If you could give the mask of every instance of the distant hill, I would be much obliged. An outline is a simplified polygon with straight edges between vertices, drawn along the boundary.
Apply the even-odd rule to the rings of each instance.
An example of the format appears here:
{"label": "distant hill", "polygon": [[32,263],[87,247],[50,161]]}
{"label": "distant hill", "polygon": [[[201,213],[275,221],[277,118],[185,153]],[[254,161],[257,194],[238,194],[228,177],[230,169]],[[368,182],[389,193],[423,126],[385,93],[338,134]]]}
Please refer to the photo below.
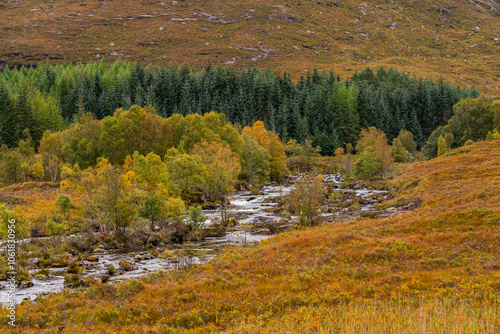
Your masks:
{"label": "distant hill", "polygon": [[419,76],[443,77],[460,84],[474,85],[487,94],[500,96],[500,2],[496,0],[407,0],[369,0],[363,1],[343,0],[325,1],[321,0],[265,1],[246,0],[224,1],[179,0],[175,1],[123,1],[113,0],[65,1],[61,0],[37,2],[28,1],[2,0],[0,6],[0,67],[35,64],[46,60],[59,63],[65,58],[73,62],[87,62],[93,59],[106,58],[160,64],[189,63],[196,66],[227,64],[239,67],[256,65],[261,68],[271,66],[298,75],[314,69],[333,69],[342,75],[349,75],[356,69],[367,67],[392,66]]}

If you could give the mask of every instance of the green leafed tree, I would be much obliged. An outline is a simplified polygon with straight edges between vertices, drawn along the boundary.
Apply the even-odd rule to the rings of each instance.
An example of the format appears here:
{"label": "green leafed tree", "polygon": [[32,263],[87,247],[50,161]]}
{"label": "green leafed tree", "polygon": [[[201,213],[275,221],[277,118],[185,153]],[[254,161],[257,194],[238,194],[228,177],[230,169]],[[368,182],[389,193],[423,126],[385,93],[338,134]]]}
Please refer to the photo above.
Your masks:
{"label": "green leafed tree", "polygon": [[447,152],[447,147],[446,142],[443,136],[441,135],[438,140],[438,147],[437,156],[440,156]]}
{"label": "green leafed tree", "polygon": [[358,158],[356,165],[355,173],[362,178],[373,178],[380,177],[385,178],[391,169],[392,164],[391,149],[387,142],[384,132],[371,126],[370,128],[361,130],[360,138],[357,143],[356,147]]}
{"label": "green leafed tree", "polygon": [[292,214],[296,214],[298,218],[298,222],[300,226],[308,227],[317,225],[321,222],[322,204],[325,200],[325,196],[323,184],[323,175],[319,175],[315,178],[302,180],[296,184],[296,188],[287,196],[285,200],[288,209]]}
{"label": "green leafed tree", "polygon": [[413,157],[409,152],[403,145],[399,139],[395,138],[393,141],[393,144],[391,148],[391,152],[395,162],[402,162],[411,161]]}
{"label": "green leafed tree", "polygon": [[124,175],[121,169],[113,166],[105,159],[100,159],[95,169],[91,167],[82,172],[78,187],[85,215],[99,225],[101,231],[114,231],[121,232],[125,230],[138,215],[141,201],[133,186],[133,174],[128,173]]}
{"label": "green leafed tree", "polygon": [[63,160],[63,147],[62,132],[51,133],[48,129],[44,134],[40,143],[39,149],[38,151],[42,156],[44,168],[51,182],[56,182],[59,176],[60,172],[60,166]]}
{"label": "green leafed tree", "polygon": [[500,101],[496,101],[493,103],[494,109],[494,126],[497,131],[500,132]]}
{"label": "green leafed tree", "polygon": [[57,197],[56,201],[56,205],[58,206],[60,212],[64,217],[67,222],[69,210],[73,209],[73,204],[69,195],[65,194],[61,194]]}
{"label": "green leafed tree", "polygon": [[243,133],[242,138],[243,138],[243,142],[240,159],[242,168],[240,178],[247,181],[252,184],[256,182],[261,183],[269,181],[270,169],[270,157],[269,150],[259,145],[258,141],[245,133]]}
{"label": "green leafed tree", "polygon": [[379,169],[379,165],[377,162],[377,158],[374,147],[370,146],[366,148],[359,154],[355,164],[355,172],[357,176],[363,179],[371,179],[377,177],[380,173]]}
{"label": "green leafed tree", "polygon": [[241,166],[237,155],[228,148],[216,142],[209,143],[204,142],[194,145],[192,154],[200,156],[207,170],[205,178],[206,181],[203,189],[205,200],[213,202],[219,201],[221,208],[221,218],[224,223],[228,220],[227,209],[228,202],[227,197],[234,192],[234,188],[237,178],[241,171]]}
{"label": "green leafed tree", "polygon": [[173,148],[167,152],[167,154],[164,159],[170,176],[170,184],[172,192],[187,202],[196,201],[201,195],[205,185],[206,179],[207,168],[204,164],[200,156],[195,155],[181,154],[177,149]]}
{"label": "green leafed tree", "polygon": [[[438,151],[440,138],[442,135],[446,149],[449,145],[452,148],[462,146],[469,141],[478,141],[485,140],[489,132],[493,131],[494,125],[494,120],[495,106],[490,99],[483,95],[476,98],[463,99],[454,106],[454,113],[452,117],[445,126],[439,127],[431,133],[424,147],[425,154],[427,158],[432,158],[440,155]],[[446,140],[446,133],[449,133],[448,138],[448,143]]]}
{"label": "green leafed tree", "polygon": [[235,183],[240,172],[241,168],[237,155],[231,151],[228,147],[225,147],[218,143],[214,142],[210,143],[202,142],[203,143],[196,144],[193,150],[193,154],[200,156],[207,170],[206,176],[206,182],[204,188],[204,193],[206,200],[214,202],[215,201],[220,200],[233,193]]}
{"label": "green leafed tree", "polygon": [[409,131],[405,130],[401,130],[397,138],[401,143],[406,150],[413,156],[414,156],[417,151],[417,145],[414,139],[414,138],[413,134]]}
{"label": "green leafed tree", "polygon": [[446,145],[447,150],[449,151],[452,147],[454,141],[454,137],[453,134],[448,132],[449,133],[446,133],[444,137]]}
{"label": "green leafed tree", "polygon": [[452,133],[458,146],[462,146],[469,139],[476,141],[484,140],[489,132],[493,130],[494,122],[494,107],[491,100],[483,95],[477,98],[462,100],[454,106],[454,112],[453,116],[443,131]]}

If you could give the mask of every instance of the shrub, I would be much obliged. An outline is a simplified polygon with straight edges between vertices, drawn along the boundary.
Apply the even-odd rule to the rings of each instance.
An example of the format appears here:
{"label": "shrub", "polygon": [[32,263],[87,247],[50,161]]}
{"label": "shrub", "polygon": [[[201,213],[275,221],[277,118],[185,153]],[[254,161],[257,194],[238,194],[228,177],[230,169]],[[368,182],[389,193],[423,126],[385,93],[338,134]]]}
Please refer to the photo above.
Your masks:
{"label": "shrub", "polygon": [[309,226],[318,225],[320,222],[322,210],[322,204],[325,200],[325,192],[322,183],[323,179],[323,175],[319,174],[315,179],[306,179],[298,182],[295,189],[287,196],[285,201],[290,212],[298,215],[299,223],[302,226]]}
{"label": "shrub", "polygon": [[117,272],[115,267],[112,264],[108,266],[107,269],[107,273],[110,275],[115,275],[116,273]]}
{"label": "shrub", "polygon": [[65,229],[65,225],[63,223],[59,223],[54,220],[53,218],[49,217],[47,217],[46,222],[46,227],[48,231],[49,235],[61,235]]}

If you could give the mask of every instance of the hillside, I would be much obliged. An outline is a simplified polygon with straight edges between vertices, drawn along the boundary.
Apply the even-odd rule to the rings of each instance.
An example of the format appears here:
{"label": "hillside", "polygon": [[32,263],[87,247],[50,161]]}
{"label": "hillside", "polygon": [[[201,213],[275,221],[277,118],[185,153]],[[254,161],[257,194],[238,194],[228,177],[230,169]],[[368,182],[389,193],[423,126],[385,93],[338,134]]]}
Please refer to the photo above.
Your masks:
{"label": "hillside", "polygon": [[341,332],[346,333],[450,333],[497,333],[500,329],[499,297],[500,275],[500,210],[498,205],[500,190],[500,140],[478,143],[451,151],[439,158],[409,166],[406,173],[390,182],[396,197],[390,205],[417,204],[415,210],[387,218],[354,221],[283,234],[261,243],[255,247],[241,247],[230,250],[210,264],[130,282],[116,286],[103,284],[90,289],[82,295],[70,292],[27,304],[18,309],[19,323],[15,333],[60,331],[66,333],[98,332],[105,333],[204,333],[208,332],[281,333]]}
{"label": "hillside", "polygon": [[500,96],[500,63],[497,58],[500,51],[500,4],[494,0],[403,1],[371,0],[361,2],[349,0],[317,1],[259,1],[247,0],[216,2],[195,0],[179,1],[155,1],[147,0],[136,2],[114,0],[108,1],[48,1],[38,2],[1,0],[0,8],[0,66],[30,65],[45,61],[62,62],[65,58],[73,62],[87,62],[92,59],[107,58],[113,60],[117,58],[154,64],[174,64],[189,63],[199,68],[209,63],[213,65],[231,64],[237,67],[256,66],[263,68],[269,66],[290,72],[296,76],[313,69],[332,69],[346,77],[355,70],[367,67],[393,66],[421,77],[445,78],[460,84],[474,85],[490,95]]}

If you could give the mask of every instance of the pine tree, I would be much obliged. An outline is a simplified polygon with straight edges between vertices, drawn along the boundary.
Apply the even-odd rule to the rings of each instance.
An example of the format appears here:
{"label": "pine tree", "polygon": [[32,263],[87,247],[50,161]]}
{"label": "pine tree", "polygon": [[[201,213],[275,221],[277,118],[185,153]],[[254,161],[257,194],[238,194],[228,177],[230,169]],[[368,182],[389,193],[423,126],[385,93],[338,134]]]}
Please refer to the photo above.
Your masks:
{"label": "pine tree", "polygon": [[424,86],[425,95],[423,97],[423,128],[422,128],[424,136],[428,136],[437,125],[436,112],[436,107],[434,93],[434,85],[430,80],[426,80]]}
{"label": "pine tree", "polygon": [[141,66],[136,62],[133,69],[130,74],[130,79],[128,80],[130,99],[133,104],[143,105],[141,103],[144,96],[139,95],[145,91],[144,86],[145,72],[144,67]]}
{"label": "pine tree", "polygon": [[72,122],[73,123],[80,123],[81,118],[85,115],[86,111],[84,101],[82,96],[80,96],[77,102],[76,110],[77,110],[73,117]]}
{"label": "pine tree", "polygon": [[379,110],[379,115],[378,117],[380,121],[380,128],[384,133],[389,132],[390,127],[391,129],[392,118],[387,101],[385,97],[385,93],[383,93],[382,95],[381,93],[381,98],[379,101],[378,112]]}
{"label": "pine tree", "polygon": [[31,102],[29,98],[28,89],[24,85],[20,91],[14,107],[18,116],[19,125],[19,129],[18,138],[20,138],[21,134],[24,129],[28,129],[33,132],[33,121],[34,123],[33,115],[31,107]]}
{"label": "pine tree", "polygon": [[13,102],[7,89],[4,85],[0,85],[0,122],[2,123],[1,142],[5,144],[10,147],[15,147],[19,138],[17,137],[19,133],[18,127],[19,123],[15,112],[13,106]]}
{"label": "pine tree", "polygon": [[306,116],[302,118],[297,118],[296,121],[296,138],[298,142],[303,143],[309,138],[310,135],[308,123]]}
{"label": "pine tree", "polygon": [[92,80],[88,79],[88,83],[85,86],[86,90],[83,94],[84,98],[85,107],[87,111],[92,113],[96,119],[97,117],[103,113],[101,109],[103,108],[100,104],[100,97],[103,91],[100,78],[97,73]]}
{"label": "pine tree", "polygon": [[185,81],[182,88],[180,105],[179,107],[181,115],[185,116],[190,113],[190,101],[192,100],[191,95],[191,86],[189,80],[185,80]]}
{"label": "pine tree", "polygon": [[359,124],[359,116],[357,108],[356,93],[356,87],[354,86],[347,88],[345,84],[337,81],[334,86],[332,98],[332,102],[334,106],[335,113],[337,117],[336,123],[338,127],[339,137],[342,143],[355,143],[358,137],[360,129]]}
{"label": "pine tree", "polygon": [[82,81],[80,80],[74,84],[72,88],[69,92],[65,100],[65,102],[62,108],[61,116],[68,122],[72,119],[75,112],[75,110],[82,88]]}
{"label": "pine tree", "polygon": [[423,136],[421,128],[417,118],[417,114],[415,110],[415,109],[412,108],[410,113],[410,117],[408,126],[408,130],[414,135],[415,141],[419,147],[422,147],[425,143],[425,137]]}
{"label": "pine tree", "polygon": [[245,125],[247,125],[244,120],[243,116],[246,109],[245,104],[245,97],[243,89],[240,86],[238,90],[235,94],[233,101],[233,108],[234,110],[232,118],[228,120],[234,123],[239,123]]}
{"label": "pine tree", "polygon": [[315,128],[315,127],[319,113],[319,111],[317,107],[316,100],[314,93],[308,92],[310,93],[306,95],[304,106],[304,113],[305,117],[309,120],[309,124],[311,128]]}
{"label": "pine tree", "polygon": [[358,93],[357,97],[358,101],[358,109],[360,120],[360,124],[363,128],[367,128],[372,125],[371,123],[373,120],[371,116],[371,99],[369,98],[369,94],[367,90],[367,86],[365,81],[358,82]]}
{"label": "pine tree", "polygon": [[243,89],[240,88],[240,102],[242,102],[244,107],[242,114],[242,121],[243,125],[248,126],[254,124],[256,120],[256,116],[254,114],[254,103],[253,95]]}
{"label": "pine tree", "polygon": [[267,110],[264,121],[265,124],[267,129],[274,131],[276,131],[276,115],[275,110],[271,102],[269,102],[267,108]]}
{"label": "pine tree", "polygon": [[279,107],[276,117],[276,130],[280,135],[283,141],[286,142],[284,137],[286,132],[287,137],[288,135],[288,123],[289,107],[288,100],[285,98]]}

